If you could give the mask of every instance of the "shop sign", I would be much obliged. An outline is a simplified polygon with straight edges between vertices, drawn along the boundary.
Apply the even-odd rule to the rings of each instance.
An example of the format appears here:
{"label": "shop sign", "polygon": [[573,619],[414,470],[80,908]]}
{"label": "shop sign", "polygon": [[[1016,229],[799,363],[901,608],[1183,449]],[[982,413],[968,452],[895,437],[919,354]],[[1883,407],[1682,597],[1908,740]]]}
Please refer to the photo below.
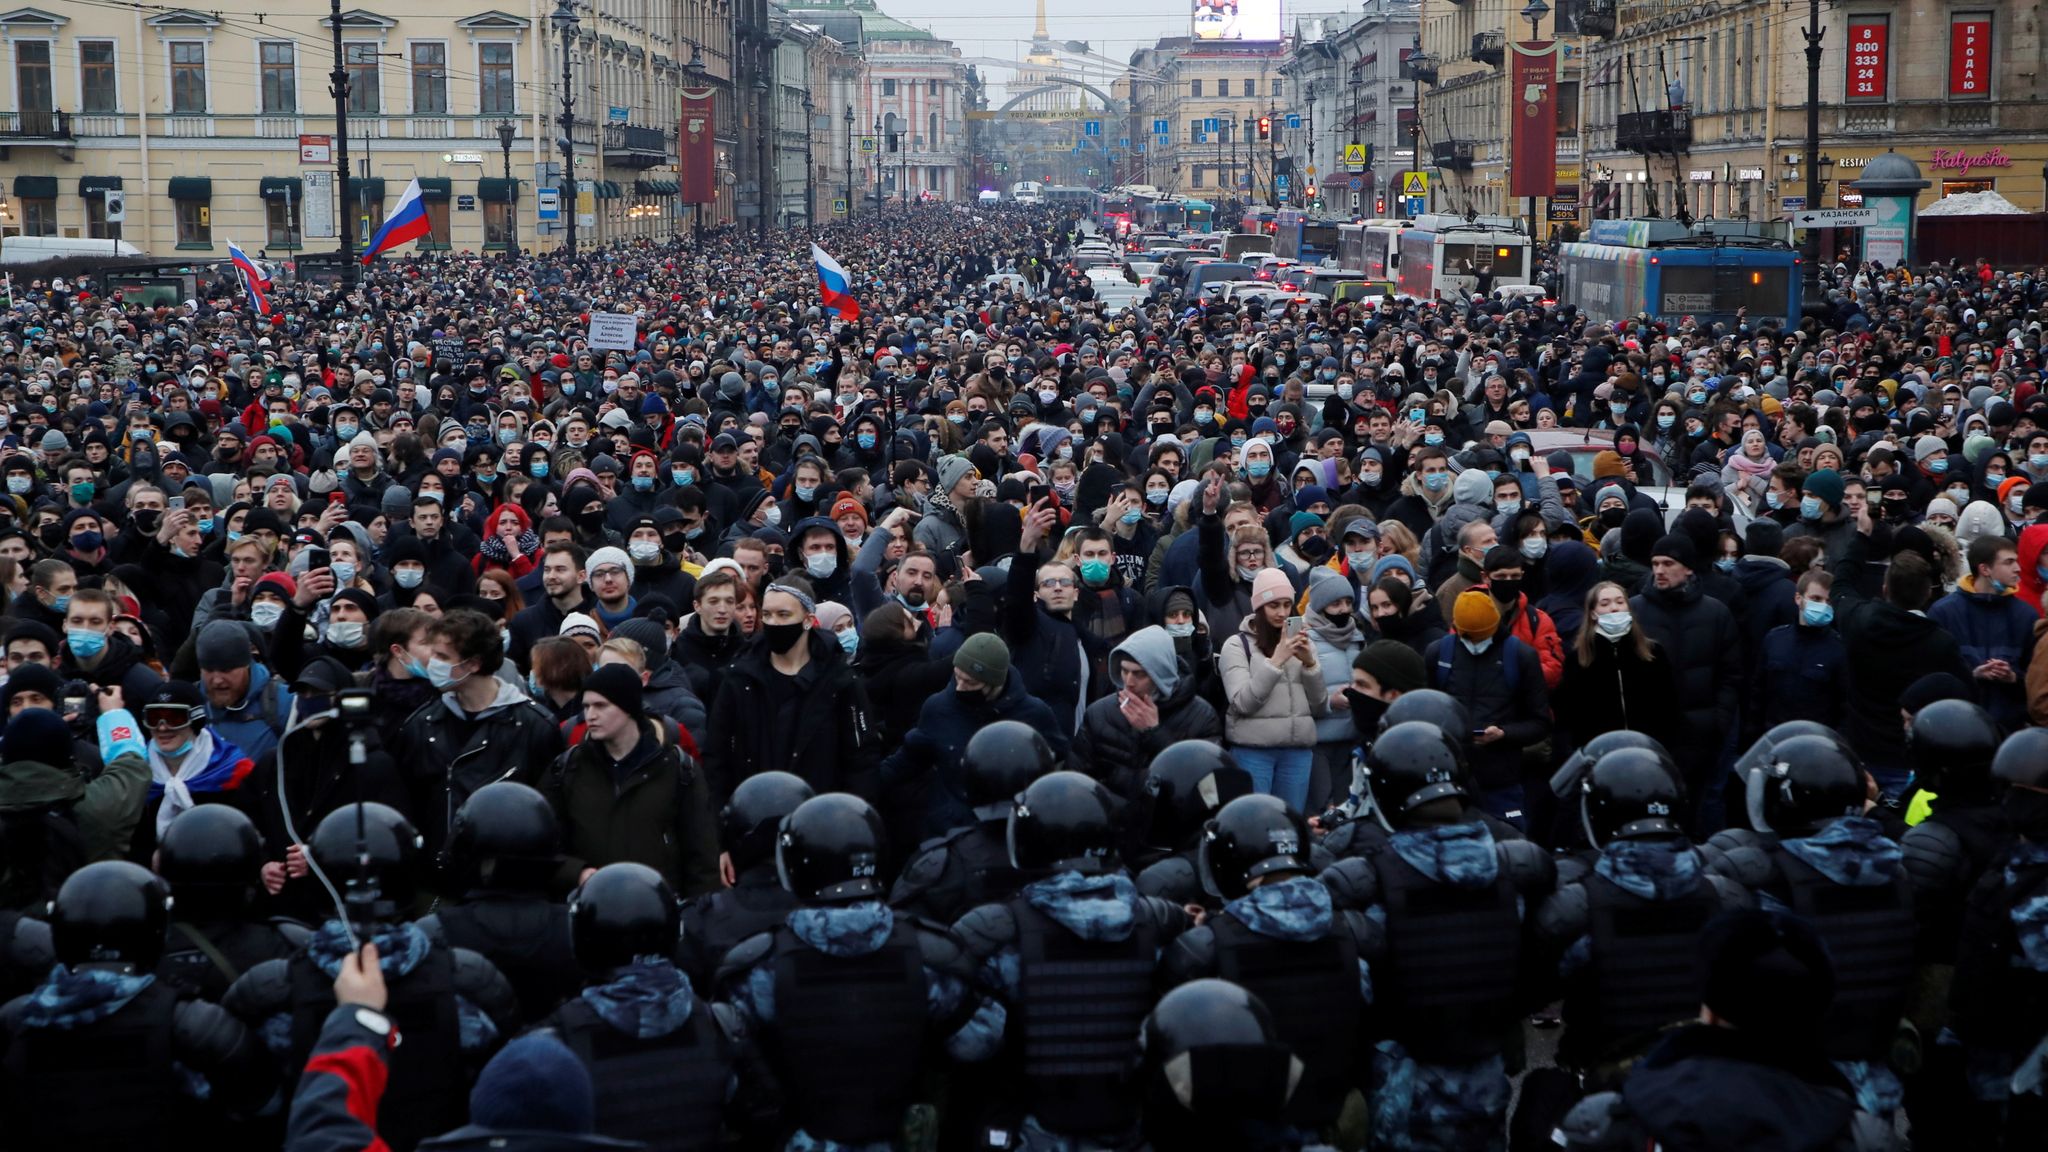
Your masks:
{"label": "shop sign", "polygon": [[1995,146],[1983,152],[1971,153],[1961,149],[1936,148],[1931,151],[1929,167],[1937,171],[1965,173],[1974,167],[2011,167],[2012,161],[2002,148]]}

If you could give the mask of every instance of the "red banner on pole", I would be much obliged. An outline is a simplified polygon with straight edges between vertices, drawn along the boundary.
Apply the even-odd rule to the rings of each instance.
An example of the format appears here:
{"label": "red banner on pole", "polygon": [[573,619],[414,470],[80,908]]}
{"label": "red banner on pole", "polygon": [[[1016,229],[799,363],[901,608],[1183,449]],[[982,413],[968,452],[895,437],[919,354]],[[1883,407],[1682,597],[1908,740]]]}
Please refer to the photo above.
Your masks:
{"label": "red banner on pole", "polygon": [[709,204],[716,200],[716,158],[714,135],[715,91],[710,89],[686,90],[681,92],[681,114],[678,133],[678,157],[680,173],[680,203]]}
{"label": "red banner on pole", "polygon": [[1510,85],[1514,112],[1508,194],[1519,197],[1552,196],[1556,185],[1557,131],[1556,102],[1556,67],[1558,42],[1531,41],[1511,44]]}
{"label": "red banner on pole", "polygon": [[1990,92],[1990,71],[1992,36],[1992,21],[1988,15],[1969,16],[1952,19],[1949,91],[1950,96],[1988,96]]}
{"label": "red banner on pole", "polygon": [[1849,24],[1849,67],[1844,89],[1848,100],[1882,100],[1887,96],[1888,73],[1888,17],[1854,17]]}

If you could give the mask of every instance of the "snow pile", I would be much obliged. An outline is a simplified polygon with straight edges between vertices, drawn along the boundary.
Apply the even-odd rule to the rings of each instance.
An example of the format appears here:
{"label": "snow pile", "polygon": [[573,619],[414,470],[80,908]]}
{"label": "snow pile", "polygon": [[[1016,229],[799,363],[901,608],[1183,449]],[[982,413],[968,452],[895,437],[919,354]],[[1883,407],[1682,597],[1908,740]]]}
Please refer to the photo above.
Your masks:
{"label": "snow pile", "polygon": [[2028,214],[2024,210],[1994,191],[1951,194],[1940,199],[1932,205],[1919,211],[1921,216],[1959,216]]}

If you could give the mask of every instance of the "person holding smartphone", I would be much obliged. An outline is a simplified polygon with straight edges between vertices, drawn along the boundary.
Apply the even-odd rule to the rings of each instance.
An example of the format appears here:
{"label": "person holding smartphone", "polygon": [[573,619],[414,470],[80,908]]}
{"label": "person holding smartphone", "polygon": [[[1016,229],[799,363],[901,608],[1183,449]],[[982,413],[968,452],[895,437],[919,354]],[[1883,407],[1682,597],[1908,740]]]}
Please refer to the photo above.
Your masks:
{"label": "person holding smartphone", "polygon": [[1306,805],[1316,740],[1316,720],[1327,713],[1328,705],[1315,647],[1293,610],[1295,592],[1284,571],[1266,567],[1253,579],[1252,608],[1236,635],[1222,642],[1218,656],[1226,699],[1225,737],[1239,764],[1251,774],[1258,791],[1278,796],[1300,812]]}

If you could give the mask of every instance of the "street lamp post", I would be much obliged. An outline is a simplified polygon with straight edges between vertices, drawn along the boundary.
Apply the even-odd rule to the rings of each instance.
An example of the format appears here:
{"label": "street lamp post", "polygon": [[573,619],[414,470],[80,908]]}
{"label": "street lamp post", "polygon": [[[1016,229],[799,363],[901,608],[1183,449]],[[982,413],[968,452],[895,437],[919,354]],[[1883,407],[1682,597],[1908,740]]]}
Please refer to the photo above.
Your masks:
{"label": "street lamp post", "polygon": [[877,215],[881,215],[883,200],[883,170],[885,166],[881,150],[881,144],[883,125],[881,120],[878,116],[873,124],[874,138],[877,142],[874,155],[876,208]]}
{"label": "street lamp post", "polygon": [[517,128],[508,120],[497,125],[497,132],[501,145],[508,208],[506,212],[506,233],[505,242],[507,255],[515,258],[518,254],[517,235],[517,204],[516,185],[512,183],[511,166],[511,151]]}
{"label": "street lamp post", "polygon": [[571,0],[558,0],[550,21],[562,43],[562,87],[560,123],[561,133],[559,144],[563,157],[563,184],[560,196],[566,221],[565,250],[571,257],[577,252],[577,202],[574,169],[573,113],[574,109],[571,44],[580,23]]}
{"label": "street lamp post", "polygon": [[854,216],[854,198],[852,192],[853,130],[855,119],[854,107],[849,102],[844,114],[845,135],[846,139],[844,193],[847,217],[850,222]]}
{"label": "street lamp post", "polygon": [[[703,61],[700,44],[693,42],[691,57],[684,67],[687,87],[694,92],[703,91],[707,69]],[[703,235],[703,223],[704,203],[700,199],[693,204],[693,243],[701,246]],[[715,170],[711,178],[714,198],[716,185],[716,175]]]}
{"label": "street lamp post", "polygon": [[765,69],[773,63],[772,53],[765,48],[761,53],[764,64],[764,71],[756,75],[754,90],[759,110],[756,121],[760,180],[756,229],[758,239],[765,241],[768,234],[771,202],[779,206],[783,203],[779,147],[770,147],[779,132],[771,133],[772,88]]}
{"label": "street lamp post", "polygon": [[[1530,0],[1519,13],[1530,25],[1530,42],[1535,43],[1538,38],[1540,21],[1551,11],[1550,5],[1543,0]],[[1536,241],[1537,233],[1538,196],[1533,194],[1527,197],[1528,221],[1528,234],[1532,244]]]}
{"label": "street lamp post", "polygon": [[808,89],[805,90],[801,104],[805,119],[805,182],[806,204],[806,227],[808,235],[815,235],[815,187],[812,140],[816,108]]}
{"label": "street lamp post", "polygon": [[342,8],[340,0],[330,0],[330,15],[333,67],[330,77],[330,90],[335,102],[335,156],[338,177],[337,182],[341,275],[344,288],[353,288],[358,281],[353,220],[350,207],[351,181],[348,148],[348,107],[350,95],[350,82],[345,60],[342,33]]}
{"label": "street lamp post", "polygon": [[[1820,154],[1820,80],[1823,55],[1820,0],[1809,0],[1809,27],[1804,31],[1807,78],[1805,141],[1804,155],[1807,161],[1806,206],[1810,210],[1820,207],[1820,172],[1813,160]],[[1819,300],[1819,229],[1809,228],[1805,231],[1803,279],[1804,301]]]}

